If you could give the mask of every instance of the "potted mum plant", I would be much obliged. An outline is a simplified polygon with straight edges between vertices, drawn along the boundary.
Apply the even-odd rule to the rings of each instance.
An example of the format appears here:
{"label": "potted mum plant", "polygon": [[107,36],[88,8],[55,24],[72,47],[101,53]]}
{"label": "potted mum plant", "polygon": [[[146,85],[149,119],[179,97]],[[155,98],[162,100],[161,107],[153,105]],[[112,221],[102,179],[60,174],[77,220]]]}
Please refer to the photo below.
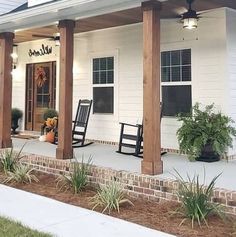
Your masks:
{"label": "potted mum plant", "polygon": [[[46,109],[43,114],[43,118],[45,122],[44,123],[42,126],[41,131],[41,135],[43,136],[45,130],[46,132],[45,140],[49,142],[54,143],[55,139],[55,130],[57,125],[58,117],[58,112],[54,109]],[[44,140],[43,138],[42,140]]]}
{"label": "potted mum plant", "polygon": [[220,112],[215,112],[214,104],[208,105],[202,110],[200,108],[200,104],[196,103],[193,107],[191,113],[187,115],[179,115],[178,120],[182,122],[182,126],[177,130],[177,136],[179,143],[181,153],[187,153],[189,160],[196,160],[200,161],[209,162],[219,161],[220,157],[224,157],[226,153],[228,147],[232,147],[232,143],[233,139],[236,135],[236,129],[231,125],[235,122],[229,117],[224,115]]}
{"label": "potted mum plant", "polygon": [[19,119],[21,119],[23,115],[23,113],[20,109],[16,108],[12,108],[11,117],[11,123],[12,133],[15,134],[17,133],[16,130],[19,126],[18,121],[19,123]]}

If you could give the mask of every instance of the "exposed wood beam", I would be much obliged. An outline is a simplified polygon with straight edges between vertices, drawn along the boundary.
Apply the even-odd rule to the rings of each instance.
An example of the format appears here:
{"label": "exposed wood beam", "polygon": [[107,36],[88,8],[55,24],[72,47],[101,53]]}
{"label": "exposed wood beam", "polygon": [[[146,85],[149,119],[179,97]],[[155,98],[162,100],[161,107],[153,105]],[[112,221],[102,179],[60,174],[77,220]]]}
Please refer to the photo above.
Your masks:
{"label": "exposed wood beam", "polygon": [[163,171],[163,166],[161,158],[160,118],[160,17],[161,3],[154,1],[149,1],[142,4],[143,14],[143,91],[143,95],[144,137],[144,158],[142,162],[142,173],[145,174],[152,175],[161,174]]}
{"label": "exposed wood beam", "polygon": [[63,20],[59,22],[60,40],[61,45],[60,46],[60,69],[59,102],[59,113],[58,142],[58,146],[56,152],[56,159],[68,159],[73,157],[72,140],[72,111],[73,105],[72,107],[73,97],[73,74],[72,69],[73,71],[74,40],[74,32],[75,22],[72,20]]}
{"label": "exposed wood beam", "polygon": [[12,68],[12,59],[11,55],[13,51],[13,43],[14,33],[9,32],[5,32],[0,34],[0,90],[0,148],[7,148],[12,146],[11,133],[11,119],[12,97],[12,78],[11,74]]}

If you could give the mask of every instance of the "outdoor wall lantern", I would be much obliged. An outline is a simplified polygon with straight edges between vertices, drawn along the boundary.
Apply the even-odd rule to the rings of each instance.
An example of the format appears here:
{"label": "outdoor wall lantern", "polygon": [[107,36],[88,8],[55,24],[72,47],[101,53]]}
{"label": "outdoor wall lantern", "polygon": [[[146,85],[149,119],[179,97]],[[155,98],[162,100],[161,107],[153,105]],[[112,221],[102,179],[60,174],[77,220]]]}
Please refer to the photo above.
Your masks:
{"label": "outdoor wall lantern", "polygon": [[12,69],[15,70],[17,66],[18,62],[18,58],[17,45],[13,45],[13,51],[11,55],[12,59]]}
{"label": "outdoor wall lantern", "polygon": [[55,46],[60,46],[60,33],[55,33],[54,36]]}

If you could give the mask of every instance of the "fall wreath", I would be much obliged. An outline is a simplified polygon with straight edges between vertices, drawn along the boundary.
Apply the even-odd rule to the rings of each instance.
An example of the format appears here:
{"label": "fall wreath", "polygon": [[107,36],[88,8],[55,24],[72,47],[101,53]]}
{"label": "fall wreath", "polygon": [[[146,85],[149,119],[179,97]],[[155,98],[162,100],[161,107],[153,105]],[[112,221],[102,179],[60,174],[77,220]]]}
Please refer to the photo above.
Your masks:
{"label": "fall wreath", "polygon": [[40,66],[36,68],[35,75],[36,83],[39,88],[43,87],[43,86],[47,80],[46,75],[46,73],[43,67],[41,66]]}

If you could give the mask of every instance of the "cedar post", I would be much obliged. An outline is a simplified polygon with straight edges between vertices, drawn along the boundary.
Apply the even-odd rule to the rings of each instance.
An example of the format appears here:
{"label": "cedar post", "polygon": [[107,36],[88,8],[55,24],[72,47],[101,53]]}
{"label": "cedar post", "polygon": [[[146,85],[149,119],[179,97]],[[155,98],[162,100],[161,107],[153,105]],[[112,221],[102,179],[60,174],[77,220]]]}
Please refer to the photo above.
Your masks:
{"label": "cedar post", "polygon": [[59,117],[58,122],[59,120],[58,129],[58,146],[56,152],[56,159],[68,159],[73,158],[72,137],[72,112],[73,105],[72,107],[73,99],[73,65],[74,45],[73,47],[74,41],[74,32],[75,22],[72,20],[63,20],[59,22],[60,40],[60,73],[59,96]]}
{"label": "cedar post", "polygon": [[0,148],[7,148],[12,147],[11,132],[11,118],[12,98],[12,77],[11,73],[12,69],[12,59],[11,55],[13,51],[13,45],[14,33],[10,32],[6,32],[4,33],[0,33],[0,57],[1,55],[0,62]]}
{"label": "cedar post", "polygon": [[163,173],[163,163],[161,159],[160,117],[160,17],[161,3],[152,0],[150,1],[142,3],[143,17],[143,86],[143,96],[144,138],[144,157],[142,163],[142,174],[155,175]]}

